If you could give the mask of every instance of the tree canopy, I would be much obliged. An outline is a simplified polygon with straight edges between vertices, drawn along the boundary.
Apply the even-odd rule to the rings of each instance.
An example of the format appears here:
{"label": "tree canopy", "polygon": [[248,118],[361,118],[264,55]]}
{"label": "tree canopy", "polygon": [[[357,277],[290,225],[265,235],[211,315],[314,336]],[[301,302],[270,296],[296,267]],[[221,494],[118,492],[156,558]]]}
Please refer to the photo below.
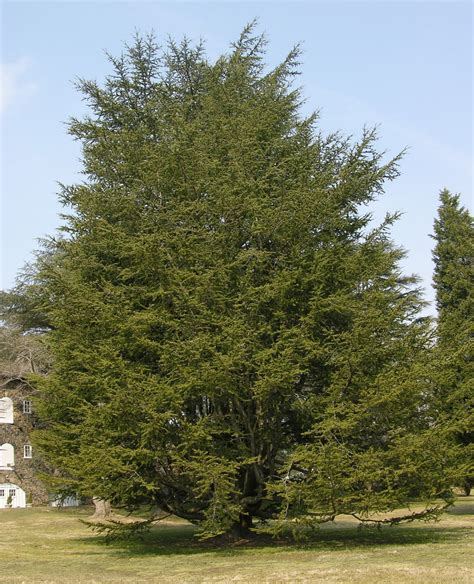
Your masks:
{"label": "tree canopy", "polygon": [[438,409],[446,414],[446,425],[453,430],[456,441],[462,446],[462,456],[465,466],[463,485],[468,495],[474,483],[474,413],[474,366],[472,357],[474,353],[474,330],[473,326],[474,304],[474,226],[473,219],[468,210],[461,206],[458,194],[454,195],[445,189],[440,194],[440,205],[434,225],[434,239],[436,243],[433,253],[434,265],[434,284],[438,314],[438,336],[436,356],[438,367],[437,387],[440,403]]}
{"label": "tree canopy", "polygon": [[50,375],[37,380],[43,396],[40,410],[47,428],[37,433],[36,442],[61,473],[55,485],[131,508],[148,502],[200,525],[205,536],[272,520],[272,528],[324,521],[349,512],[364,521],[376,520],[374,514],[400,508],[415,496],[428,502],[425,517],[437,511],[440,497],[449,498],[451,452],[443,440],[428,400],[424,354],[432,339],[428,320],[420,317],[422,302],[414,277],[403,276],[399,263],[404,254],[390,239],[389,228],[397,216],[388,216],[382,225],[373,228],[367,206],[384,191],[384,185],[398,176],[399,155],[389,161],[377,150],[375,129],[366,129],[358,142],[336,134],[325,136],[318,130],[317,115],[303,116],[301,91],[292,85],[298,70],[298,47],[271,71],[265,67],[265,39],[255,34],[251,24],[225,55],[210,63],[202,45],[171,41],[162,49],[152,37],[137,36],[121,57],[108,56],[113,70],[103,84],[82,79],[78,84],[91,114],[71,121],[69,133],[83,145],[83,183],[62,186],[61,199],[67,210],[62,238],[55,240],[55,262],[44,262],[36,275],[51,330],[46,334],[54,365]]}

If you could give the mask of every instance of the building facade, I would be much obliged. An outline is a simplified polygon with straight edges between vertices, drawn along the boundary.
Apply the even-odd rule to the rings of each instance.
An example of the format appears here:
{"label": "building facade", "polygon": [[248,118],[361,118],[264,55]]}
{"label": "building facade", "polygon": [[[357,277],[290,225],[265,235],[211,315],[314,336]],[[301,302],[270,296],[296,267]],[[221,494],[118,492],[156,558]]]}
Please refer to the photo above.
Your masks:
{"label": "building facade", "polygon": [[36,475],[41,469],[41,458],[36,456],[30,440],[31,433],[37,422],[31,397],[32,391],[31,387],[21,378],[14,379],[0,375],[0,508],[11,507],[25,507],[31,505],[39,505],[48,503],[48,493],[45,487]]}

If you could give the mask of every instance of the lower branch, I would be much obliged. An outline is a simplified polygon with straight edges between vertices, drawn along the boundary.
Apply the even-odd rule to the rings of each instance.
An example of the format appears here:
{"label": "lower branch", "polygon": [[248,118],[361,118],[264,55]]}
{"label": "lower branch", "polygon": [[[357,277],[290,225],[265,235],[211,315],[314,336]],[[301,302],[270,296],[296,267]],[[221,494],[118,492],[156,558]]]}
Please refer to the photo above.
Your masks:
{"label": "lower branch", "polygon": [[363,525],[375,526],[390,525],[395,525],[404,522],[411,522],[417,520],[423,520],[428,521],[433,520],[437,520],[444,511],[453,504],[450,502],[442,506],[437,506],[431,507],[419,512],[415,512],[406,515],[389,518],[380,519],[364,518],[355,513],[350,514]]}

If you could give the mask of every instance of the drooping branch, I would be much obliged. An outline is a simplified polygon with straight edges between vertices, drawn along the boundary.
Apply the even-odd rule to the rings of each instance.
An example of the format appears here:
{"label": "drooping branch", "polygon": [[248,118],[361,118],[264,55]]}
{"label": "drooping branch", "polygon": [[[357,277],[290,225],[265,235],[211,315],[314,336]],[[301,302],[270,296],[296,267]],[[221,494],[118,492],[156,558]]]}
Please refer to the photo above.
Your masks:
{"label": "drooping branch", "polygon": [[410,522],[417,520],[433,521],[437,520],[442,513],[454,503],[449,502],[444,505],[430,507],[419,512],[415,512],[406,515],[382,519],[364,518],[356,513],[351,513],[351,515],[363,525],[372,526],[393,525]]}

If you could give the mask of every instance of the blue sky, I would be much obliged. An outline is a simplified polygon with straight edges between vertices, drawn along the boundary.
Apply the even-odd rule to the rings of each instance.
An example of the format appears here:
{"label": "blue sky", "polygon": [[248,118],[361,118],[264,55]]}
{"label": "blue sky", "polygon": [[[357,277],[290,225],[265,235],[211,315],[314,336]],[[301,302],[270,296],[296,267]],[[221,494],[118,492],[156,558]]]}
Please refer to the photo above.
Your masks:
{"label": "blue sky", "polygon": [[2,216],[1,261],[1,288],[12,287],[16,275],[37,246],[37,238],[53,233],[60,223],[57,182],[70,183],[80,179],[80,148],[66,133],[68,118],[86,111],[72,83],[77,76],[101,80],[110,70],[103,50],[118,54],[136,29],[144,31],[154,30],[159,38],[187,36],[196,40],[204,38],[210,59],[226,51],[245,23],[257,17],[270,42],[268,49],[268,65],[281,61],[293,44],[302,41],[304,52],[299,83],[304,89],[306,111],[320,109],[322,130],[326,132],[337,130],[358,137],[364,125],[380,124],[380,148],[393,155],[408,145],[409,150],[401,166],[402,176],[388,187],[386,195],[372,207],[376,219],[388,211],[400,210],[405,213],[393,230],[393,238],[410,252],[404,263],[405,271],[421,274],[429,301],[434,297],[430,286],[432,269],[430,234],[437,208],[439,190],[445,186],[461,194],[463,203],[472,209],[472,3],[468,2],[300,1],[288,2],[125,2],[97,1],[27,2],[2,0],[0,121],[2,134],[1,167]]}

